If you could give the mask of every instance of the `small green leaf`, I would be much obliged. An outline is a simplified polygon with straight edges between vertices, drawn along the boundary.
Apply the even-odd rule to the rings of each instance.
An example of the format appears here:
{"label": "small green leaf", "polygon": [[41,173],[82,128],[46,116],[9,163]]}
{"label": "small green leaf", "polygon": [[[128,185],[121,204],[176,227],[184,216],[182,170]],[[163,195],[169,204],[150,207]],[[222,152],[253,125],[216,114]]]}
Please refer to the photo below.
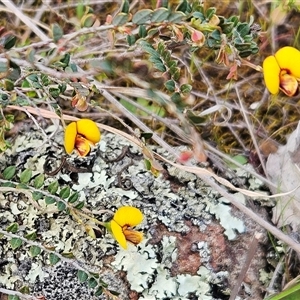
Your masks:
{"label": "small green leaf", "polygon": [[32,231],[34,232],[31,232],[25,235],[25,238],[29,240],[36,240],[37,236],[36,231]]}
{"label": "small green leaf", "polygon": [[11,238],[11,240],[9,242],[13,250],[17,249],[18,248],[22,245],[23,241],[19,238]]}
{"label": "small green leaf", "polygon": [[13,178],[16,172],[16,166],[10,166],[6,168],[3,172],[3,178],[7,180],[9,180]]}
{"label": "small green leaf", "polygon": [[5,36],[1,38],[1,44],[5,46],[3,47],[7,50],[11,49],[15,44],[17,39],[16,38],[14,35],[10,34],[6,34]]}
{"label": "small green leaf", "polygon": [[30,294],[30,288],[27,286],[23,286],[19,289],[19,293],[20,292],[23,294]]}
{"label": "small green leaf", "polygon": [[86,282],[89,276],[87,273],[81,270],[78,270],[77,272],[77,276],[78,278],[81,283]]}
{"label": "small green leaf", "polygon": [[44,174],[39,174],[36,178],[35,176],[34,182],[34,186],[36,189],[40,189],[43,186],[45,177]]}
{"label": "small green leaf", "polygon": [[122,26],[126,24],[128,20],[128,14],[123,12],[119,13],[114,17],[114,18],[112,22],[113,25],[116,26]]}
{"label": "small green leaf", "polygon": [[84,13],[84,6],[82,2],[79,2],[76,6],[76,15],[78,19],[81,19]]}
{"label": "small green leaf", "polygon": [[206,17],[209,21],[212,17],[216,12],[216,8],[215,7],[211,7],[207,9],[206,13]]}
{"label": "small green leaf", "polygon": [[95,15],[92,13],[85,15],[81,18],[81,27],[85,27],[88,28],[92,27],[97,19],[96,15]]}
{"label": "small green leaf", "polygon": [[34,63],[35,59],[35,57],[36,51],[34,49],[30,49],[29,51],[28,49],[27,56],[27,61],[30,63]]}
{"label": "small green leaf", "polygon": [[192,86],[188,84],[182,84],[180,87],[180,91],[185,94],[190,93],[192,89]]}
{"label": "small green leaf", "polygon": [[136,41],[136,39],[134,35],[127,35],[127,39],[126,37],[128,45],[130,46],[134,45],[134,44]]}
{"label": "small green leaf", "polygon": [[50,89],[49,87],[49,93],[50,93],[52,97],[56,98],[60,95],[60,91],[61,92],[59,88],[55,88],[51,87]]}
{"label": "small green leaf", "polygon": [[160,58],[160,54],[148,43],[144,41],[142,41],[141,40],[140,45],[144,51],[145,51],[151,55],[152,56],[158,58]]}
{"label": "small green leaf", "polygon": [[154,10],[151,18],[151,22],[158,23],[165,21],[166,21],[170,13],[170,12],[167,8],[161,7],[159,8]]}
{"label": "small green leaf", "polygon": [[75,207],[76,209],[80,209],[84,207],[84,202],[79,202]]}
{"label": "small green leaf", "polygon": [[18,223],[13,223],[7,227],[6,230],[6,231],[10,232],[15,233],[17,232],[19,227]]}
{"label": "small green leaf", "polygon": [[28,169],[25,169],[20,175],[20,182],[24,184],[26,184],[31,180],[32,174],[32,170]]}
{"label": "small green leaf", "polygon": [[65,199],[67,199],[70,195],[70,188],[71,187],[67,186],[63,188],[62,188],[59,194],[60,198]]}
{"label": "small green leaf", "polygon": [[31,74],[30,73],[27,77],[27,79],[28,79],[33,82],[38,82],[39,80],[38,75],[35,73]]}
{"label": "small green leaf", "polygon": [[145,24],[150,21],[151,17],[151,16],[153,12],[151,9],[141,9],[133,16],[132,21],[132,22],[138,25]]}
{"label": "small green leaf", "polygon": [[59,88],[61,93],[64,93],[66,91],[67,85],[64,83],[62,83],[58,85],[58,89]]}
{"label": "small green leaf", "polygon": [[9,295],[8,298],[8,300],[20,300],[20,298],[18,296],[14,295]]}
{"label": "small green leaf", "polygon": [[41,252],[41,248],[35,245],[31,245],[29,251],[30,255],[33,257],[34,257],[38,256]]}
{"label": "small green leaf", "polygon": [[64,202],[60,201],[57,203],[57,207],[59,211],[62,211],[66,209],[66,204]]}
{"label": "small green leaf", "polygon": [[79,194],[77,192],[73,193],[69,198],[68,201],[69,203],[73,203],[77,201],[79,197]]}
{"label": "small green leaf", "polygon": [[171,68],[170,71],[171,74],[173,79],[177,81],[179,80],[180,76],[180,68],[178,67],[174,68]]}
{"label": "small green leaf", "polygon": [[20,183],[18,184],[17,184],[16,188],[21,189],[29,189],[28,185],[24,183]]}
{"label": "small green leaf", "polygon": [[180,94],[176,92],[177,93],[175,93],[171,96],[171,100],[176,104],[180,104],[182,101],[181,95]]}
{"label": "small green leaf", "polygon": [[55,265],[57,263],[61,260],[56,254],[52,253],[50,253],[49,256],[49,260],[51,265]]}
{"label": "small green leaf", "polygon": [[45,200],[46,205],[50,205],[57,202],[56,201],[54,198],[47,196],[46,195]]}
{"label": "small green leaf", "polygon": [[149,133],[145,132],[143,133],[141,133],[141,137],[145,139],[146,140],[150,139],[151,137],[152,139],[153,133],[149,132],[151,133],[147,132]]}
{"label": "small green leaf", "polygon": [[37,201],[38,200],[43,198],[44,197],[43,193],[37,191],[33,191],[32,194],[33,200]]}
{"label": "small green leaf", "polygon": [[71,258],[71,259],[75,258],[74,254],[71,252],[64,252],[62,253],[61,254],[61,255],[67,258]]}
{"label": "small green leaf", "polygon": [[61,27],[56,23],[55,22],[52,26],[52,33],[54,42],[56,42],[60,39],[61,39],[63,35],[63,31]]}
{"label": "small green leaf", "polygon": [[59,186],[58,181],[54,181],[48,186],[48,190],[51,194],[55,194],[57,191]]}
{"label": "small green leaf", "polygon": [[98,284],[95,278],[90,278],[88,281],[88,287],[92,289],[96,287]]}
{"label": "small green leaf", "polygon": [[176,11],[179,11],[185,13],[190,13],[192,11],[192,7],[191,6],[188,2],[187,0],[185,0],[181,1],[181,2],[176,9]]}
{"label": "small green leaf", "polygon": [[250,32],[250,25],[249,27],[248,23],[243,23],[239,24],[236,28],[236,29],[242,37],[246,35]]}
{"label": "small green leaf", "polygon": [[[232,160],[233,160],[238,163],[242,165],[246,164],[248,161],[246,157],[242,155],[238,154],[239,155],[236,155],[232,157],[231,156]],[[237,169],[238,167],[237,165],[232,162],[226,161],[227,165],[232,169]]]}
{"label": "small green leaf", "polygon": [[162,72],[165,72],[166,70],[166,68],[161,60],[162,59],[153,58],[155,57],[150,57],[149,60],[150,61],[152,62],[155,68]]}
{"label": "small green leaf", "polygon": [[2,187],[16,187],[16,185],[14,183],[10,182],[5,182],[3,183],[0,184]]}
{"label": "small green leaf", "polygon": [[139,28],[138,34],[141,38],[145,38],[147,35],[147,30],[145,26],[144,25],[140,25]]}
{"label": "small green leaf", "polygon": [[110,293],[115,296],[119,296],[120,294],[120,292],[112,291],[114,290],[109,290]]}
{"label": "small green leaf", "polygon": [[4,82],[4,86],[6,91],[10,91],[14,90],[14,82],[9,79],[5,79]]}
{"label": "small green leaf", "polygon": [[70,61],[71,57],[69,53],[65,53],[65,54],[61,60],[60,61],[64,66],[68,66],[70,63]]}
{"label": "small green leaf", "polygon": [[95,293],[95,296],[101,296],[103,293],[103,287],[101,286],[99,287],[98,288]]}
{"label": "small green leaf", "polygon": [[181,22],[184,17],[185,17],[185,14],[182,12],[177,11],[179,12],[174,12],[169,15],[168,18],[168,22],[173,23],[177,23]]}
{"label": "small green leaf", "polygon": [[48,86],[50,84],[50,80],[48,76],[49,75],[43,74],[41,74],[41,79],[43,86]]}
{"label": "small green leaf", "polygon": [[169,81],[165,82],[165,86],[168,91],[173,92],[175,91],[175,81],[173,80],[167,80]]}
{"label": "small green leaf", "polygon": [[146,170],[150,170],[152,165],[150,161],[151,160],[145,159],[144,160],[145,165],[146,169]]}
{"label": "small green leaf", "polygon": [[128,0],[123,0],[123,3],[121,11],[124,13],[128,13],[127,14],[129,13],[130,5]]}

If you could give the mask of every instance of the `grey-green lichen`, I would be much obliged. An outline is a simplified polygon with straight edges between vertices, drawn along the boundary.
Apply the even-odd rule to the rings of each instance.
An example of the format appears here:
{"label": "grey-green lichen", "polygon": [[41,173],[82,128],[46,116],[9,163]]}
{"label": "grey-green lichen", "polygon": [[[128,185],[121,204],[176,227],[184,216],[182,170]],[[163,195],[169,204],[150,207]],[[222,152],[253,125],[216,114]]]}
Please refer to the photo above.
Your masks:
{"label": "grey-green lichen", "polygon": [[205,300],[214,299],[211,295],[210,281],[213,277],[213,272],[202,265],[196,275],[182,274],[175,276],[171,276],[171,264],[177,259],[176,241],[176,237],[168,237],[164,236],[161,243],[162,247],[160,251],[163,255],[159,263],[156,254],[157,250],[155,246],[149,244],[145,241],[139,245],[138,249],[132,248],[128,251],[120,250],[113,264],[119,270],[125,270],[127,273],[127,277],[132,289],[141,293],[141,299],[152,299],[154,300],[163,299],[167,297],[173,299],[187,299],[186,297],[193,294],[199,298]]}
{"label": "grey-green lichen", "polygon": [[[229,239],[234,239],[237,233],[245,230],[242,220],[232,216],[229,204],[213,190],[194,175],[166,165],[169,175],[177,179],[175,188],[161,173],[157,178],[146,170],[140,150],[134,146],[129,147],[134,162],[130,164],[130,157],[124,157],[123,161],[110,163],[98,156],[98,150],[110,159],[116,157],[124,147],[129,145],[127,141],[110,133],[106,133],[89,159],[94,159],[94,164],[91,172],[77,174],[77,181],[67,172],[60,172],[53,177],[46,175],[45,188],[53,181],[58,180],[60,184],[58,193],[63,185],[71,186],[72,192],[78,192],[80,201],[84,201],[86,207],[93,211],[110,210],[115,211],[119,206],[130,205],[141,209],[145,218],[139,229],[145,232],[145,241],[136,248],[125,251],[119,248],[111,235],[102,233],[101,238],[93,239],[85,232],[84,224],[80,224],[69,215],[62,212],[50,213],[56,209],[55,204],[47,207],[48,214],[43,214],[27,201],[15,195],[0,195],[0,225],[4,228],[14,222],[22,220],[22,224],[19,234],[37,231],[40,243],[54,247],[59,252],[72,252],[81,264],[86,266],[91,270],[103,268],[103,258],[114,255],[114,270],[125,270],[130,287],[141,294],[141,299],[162,299],[166,297],[174,299],[186,299],[188,293],[193,293],[201,299],[212,299],[210,292],[210,285],[218,276],[210,268],[210,245],[206,242],[197,241],[197,250],[205,267],[200,267],[197,275],[183,274],[171,276],[171,267],[177,257],[176,237],[164,237],[160,243],[160,247],[146,243],[151,236],[151,229],[161,223],[165,225],[168,231],[186,234],[191,230],[188,222],[198,227],[200,231],[204,231],[214,218],[219,219]],[[56,131],[51,140],[45,140],[41,132],[34,130],[17,136],[12,148],[0,157],[0,162],[3,167],[14,164],[21,171],[27,168],[32,169],[34,175],[43,173],[45,161],[51,156],[59,162],[64,153],[62,144],[63,138],[62,129],[51,125],[47,130],[48,135]],[[19,258],[10,248],[6,240],[0,240],[0,251],[4,257],[8,258],[8,263],[5,267],[5,273],[0,273],[0,283],[7,288],[16,288],[17,282],[40,283],[53,275],[49,269],[43,267],[49,263],[45,255],[38,256],[24,272],[19,273],[20,259],[31,259],[28,251],[24,248]],[[121,173],[122,178],[128,178],[132,183],[132,189],[126,190],[119,185],[118,174],[127,164],[129,166]],[[73,155],[69,158],[75,164],[85,163]],[[107,221],[112,215],[104,213],[99,219]],[[163,155],[168,155],[163,149],[155,149]],[[45,209],[45,203],[39,199],[38,203]],[[219,277],[224,279],[227,274],[221,273]],[[56,299],[48,295],[47,300]]]}

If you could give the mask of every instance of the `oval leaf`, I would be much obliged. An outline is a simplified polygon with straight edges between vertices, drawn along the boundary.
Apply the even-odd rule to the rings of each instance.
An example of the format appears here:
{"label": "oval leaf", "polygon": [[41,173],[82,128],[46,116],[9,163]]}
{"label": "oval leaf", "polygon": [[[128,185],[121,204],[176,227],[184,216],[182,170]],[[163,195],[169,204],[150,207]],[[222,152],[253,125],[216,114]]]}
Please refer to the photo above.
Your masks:
{"label": "oval leaf", "polygon": [[78,278],[81,283],[82,281],[82,283],[87,281],[88,277],[89,277],[87,273],[81,270],[78,270],[77,275]]}
{"label": "oval leaf", "polygon": [[50,264],[53,265],[54,265],[60,261],[60,258],[56,255],[54,253],[50,253],[49,258]]}
{"label": "oval leaf", "polygon": [[76,209],[80,209],[84,207],[84,202],[82,202],[78,203],[75,207]]}
{"label": "oval leaf", "polygon": [[81,27],[85,27],[88,28],[93,26],[97,18],[94,14],[90,13],[91,14],[84,15],[81,20]]}
{"label": "oval leaf", "polygon": [[16,172],[16,167],[14,166],[10,166],[8,167],[3,171],[3,175],[4,179],[9,180],[13,178]]}
{"label": "oval leaf", "polygon": [[173,92],[175,91],[175,81],[173,80],[167,80],[169,81],[165,82],[165,86],[168,91]]}
{"label": "oval leaf", "polygon": [[52,29],[52,33],[54,42],[56,42],[60,39],[61,39],[63,35],[63,31],[61,27],[56,23],[54,25],[53,23]]}
{"label": "oval leaf", "polygon": [[20,298],[18,296],[14,295],[8,295],[8,300],[20,300]]}
{"label": "oval leaf", "polygon": [[122,26],[127,23],[128,19],[128,14],[123,12],[118,14],[114,17],[114,18],[112,22],[113,25],[116,26]]}
{"label": "oval leaf", "polygon": [[139,10],[134,16],[133,15],[132,22],[138,25],[144,24],[151,20],[151,16],[153,12],[151,9],[141,9],[143,10]]}
{"label": "oval leaf", "polygon": [[42,198],[43,198],[44,194],[43,196],[43,193],[37,191],[33,191],[32,194],[33,200],[37,201],[38,200]]}
{"label": "oval leaf", "polygon": [[29,182],[32,176],[32,170],[28,169],[24,170],[20,175],[20,182],[25,184]]}
{"label": "oval leaf", "polygon": [[45,178],[44,174],[39,174],[36,178],[35,176],[34,183],[34,187],[37,189],[41,188],[43,186],[44,182],[44,178]]}
{"label": "oval leaf", "polygon": [[70,195],[70,188],[71,187],[67,186],[63,188],[62,188],[59,194],[59,196],[63,199],[67,199]]}
{"label": "oval leaf", "polygon": [[13,223],[7,227],[6,230],[6,231],[10,232],[15,233],[17,232],[19,227],[18,223]]}
{"label": "oval leaf", "polygon": [[58,181],[56,181],[52,182],[48,187],[48,191],[52,194],[55,194],[57,191],[59,186]]}
{"label": "oval leaf", "polygon": [[178,23],[182,21],[182,20],[185,16],[185,14],[181,12],[178,11],[176,12],[171,13],[168,17],[168,21],[172,23]]}
{"label": "oval leaf", "polygon": [[36,231],[32,231],[34,232],[31,232],[25,235],[26,239],[31,240],[36,240],[37,236]]}
{"label": "oval leaf", "polygon": [[47,196],[46,198],[45,196],[45,201],[46,205],[49,205],[57,202],[56,201],[54,198]]}
{"label": "oval leaf", "polygon": [[76,192],[74,193],[69,197],[68,202],[73,203],[77,201],[79,197],[79,194]]}
{"label": "oval leaf", "polygon": [[12,238],[9,242],[13,250],[14,250],[20,247],[22,244],[23,243],[21,239],[19,238]]}
{"label": "oval leaf", "polygon": [[155,10],[154,11],[151,18],[151,22],[157,22],[157,23],[159,22],[166,21],[170,13],[168,9],[163,7],[161,7]]}
{"label": "oval leaf", "polygon": [[64,202],[60,201],[57,203],[57,207],[59,211],[62,211],[66,209],[66,204]]}
{"label": "oval leaf", "polygon": [[98,285],[98,284],[95,278],[91,278],[88,280],[88,284],[89,288],[93,289],[94,288]]}
{"label": "oval leaf", "polygon": [[33,245],[32,245],[29,250],[31,256],[34,257],[38,256],[41,252],[41,248],[37,246]]}

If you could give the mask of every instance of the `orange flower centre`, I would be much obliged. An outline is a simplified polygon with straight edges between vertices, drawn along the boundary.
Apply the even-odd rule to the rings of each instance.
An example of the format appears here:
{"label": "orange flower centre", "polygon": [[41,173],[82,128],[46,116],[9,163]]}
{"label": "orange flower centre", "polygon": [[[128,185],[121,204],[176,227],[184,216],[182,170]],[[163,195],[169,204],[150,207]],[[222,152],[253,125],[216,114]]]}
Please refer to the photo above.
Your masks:
{"label": "orange flower centre", "polygon": [[78,152],[80,156],[84,157],[89,153],[91,148],[90,146],[91,142],[86,139],[86,138],[81,135],[77,134],[76,136],[75,143],[75,148]]}
{"label": "orange flower centre", "polygon": [[130,228],[130,226],[126,225],[122,227],[122,229],[123,233],[127,241],[128,241],[135,245],[139,244],[142,240],[143,238],[143,234],[141,232],[135,231]]}
{"label": "orange flower centre", "polygon": [[290,97],[296,95],[298,92],[298,84],[297,79],[293,76],[289,74],[291,73],[287,70],[284,69],[280,71],[280,88],[286,95]]}

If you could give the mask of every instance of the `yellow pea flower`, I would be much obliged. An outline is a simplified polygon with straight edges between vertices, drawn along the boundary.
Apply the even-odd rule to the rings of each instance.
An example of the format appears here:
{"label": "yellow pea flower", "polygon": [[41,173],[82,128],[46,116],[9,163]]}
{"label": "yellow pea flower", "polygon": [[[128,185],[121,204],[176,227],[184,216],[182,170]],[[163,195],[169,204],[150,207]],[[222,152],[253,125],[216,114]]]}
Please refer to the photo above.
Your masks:
{"label": "yellow pea flower", "polygon": [[275,55],[269,56],[264,60],[263,65],[263,69],[264,79],[266,86],[271,94],[277,94],[280,90],[290,97],[297,94],[300,80],[300,51],[295,48],[287,46],[278,50]]}
{"label": "yellow pea flower", "polygon": [[141,223],[143,219],[143,215],[141,211],[135,207],[127,206],[123,206],[125,207],[120,207],[114,215],[113,219],[107,224],[114,237],[119,244],[125,249],[127,249],[127,241],[132,243],[132,244],[136,245],[141,242],[143,238],[143,234],[140,232],[132,230],[132,226],[133,227]]}
{"label": "yellow pea flower", "polygon": [[91,146],[95,145],[96,143],[100,141],[101,135],[100,131],[97,125],[94,121],[87,119],[81,119],[76,122],[72,122],[67,126],[65,130],[64,141],[64,146],[67,153],[69,154],[75,149],[80,156],[84,157],[90,152]]}

